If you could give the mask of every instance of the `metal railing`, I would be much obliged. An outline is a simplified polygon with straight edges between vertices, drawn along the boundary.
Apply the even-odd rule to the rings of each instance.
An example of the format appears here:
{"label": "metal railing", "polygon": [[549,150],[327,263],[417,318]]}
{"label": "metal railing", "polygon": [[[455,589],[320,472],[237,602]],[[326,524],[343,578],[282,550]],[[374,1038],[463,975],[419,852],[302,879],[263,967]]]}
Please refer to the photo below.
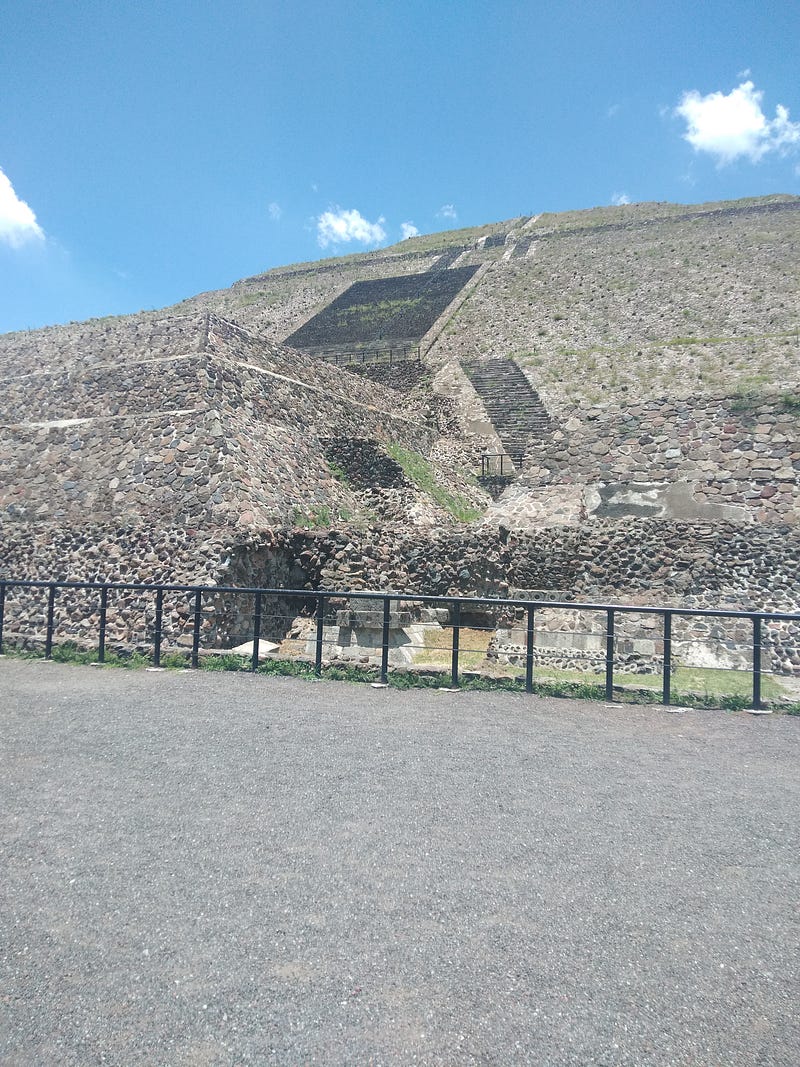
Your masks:
{"label": "metal railing", "polygon": [[507,453],[484,453],[481,457],[481,473],[480,477],[485,478],[498,477],[505,478],[509,478],[513,476],[515,472],[515,467],[511,456]]}
{"label": "metal railing", "polygon": [[345,352],[338,352],[324,353],[319,356],[323,361],[346,367],[350,365],[384,364],[390,366],[398,363],[421,362],[421,346],[409,346],[405,345],[371,349],[357,349]]}
{"label": "metal railing", "polygon": [[570,612],[599,613],[605,622],[604,682],[606,699],[613,700],[616,620],[629,615],[660,617],[663,648],[663,668],[662,703],[670,705],[673,658],[673,619],[680,618],[749,620],[753,708],[762,708],[762,638],[764,625],[779,622],[800,622],[800,613],[759,612],[560,601],[441,596],[344,590],[307,590],[228,586],[0,579],[0,655],[4,650],[4,635],[11,593],[24,589],[46,591],[44,658],[52,658],[56,629],[56,605],[59,594],[66,591],[97,593],[91,601],[93,619],[97,614],[97,661],[105,662],[108,639],[109,612],[112,598],[124,603],[123,594],[136,594],[152,600],[153,618],[149,641],[154,666],[161,666],[164,622],[165,595],[175,594],[189,598],[191,622],[191,645],[185,651],[192,668],[199,667],[204,600],[229,595],[246,598],[251,606],[249,636],[253,643],[250,670],[258,670],[265,600],[272,597],[281,602],[299,601],[315,609],[313,665],[317,676],[322,672],[326,607],[331,601],[361,601],[380,606],[379,677],[385,684],[390,664],[392,606],[402,603],[447,608],[452,630],[449,671],[451,688],[458,688],[461,668],[461,630],[470,623],[461,621],[466,613],[498,611],[503,617],[513,612],[524,620],[524,689],[530,693],[534,685],[535,624],[537,612],[562,609]]}

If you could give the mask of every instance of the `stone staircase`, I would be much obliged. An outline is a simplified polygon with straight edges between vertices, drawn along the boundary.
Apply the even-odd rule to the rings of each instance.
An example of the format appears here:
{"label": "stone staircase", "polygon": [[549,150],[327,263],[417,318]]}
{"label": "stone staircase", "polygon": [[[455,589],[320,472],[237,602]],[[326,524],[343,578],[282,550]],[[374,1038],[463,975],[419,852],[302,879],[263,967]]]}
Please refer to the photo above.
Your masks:
{"label": "stone staircase", "polygon": [[552,430],[552,421],[538,395],[514,360],[503,358],[464,360],[463,367],[482,402],[506,453],[511,457],[516,468],[521,467],[526,449],[531,439],[542,437]]}

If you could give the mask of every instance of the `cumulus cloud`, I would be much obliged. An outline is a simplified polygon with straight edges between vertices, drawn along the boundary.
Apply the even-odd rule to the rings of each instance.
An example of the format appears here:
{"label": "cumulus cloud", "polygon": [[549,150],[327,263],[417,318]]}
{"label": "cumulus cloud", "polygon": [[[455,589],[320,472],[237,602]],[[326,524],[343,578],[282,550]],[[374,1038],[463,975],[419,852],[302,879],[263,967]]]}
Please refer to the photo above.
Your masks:
{"label": "cumulus cloud", "polygon": [[357,209],[344,210],[337,207],[323,213],[316,219],[317,229],[317,239],[320,247],[324,248],[331,244],[338,244],[356,241],[365,245],[376,245],[386,240],[386,233],[382,224],[386,221],[382,215],[376,222],[368,222]]}
{"label": "cumulus cloud", "polygon": [[278,203],[273,201],[268,204],[268,213],[271,220],[278,223],[282,217],[283,213],[282,209]]}
{"label": "cumulus cloud", "polygon": [[7,243],[13,248],[18,248],[27,242],[44,240],[44,233],[37,221],[34,213],[27,203],[19,199],[9,179],[0,168],[0,241]]}
{"label": "cumulus cloud", "polygon": [[441,207],[437,213],[437,217],[452,220],[457,220],[457,213],[453,204],[446,204]]}
{"label": "cumulus cloud", "polygon": [[401,225],[401,239],[405,240],[419,235],[419,229],[415,226],[413,222],[403,222]]}
{"label": "cumulus cloud", "polygon": [[614,192],[611,199],[612,204],[616,206],[622,206],[630,203],[630,199],[627,193],[623,192]]}
{"label": "cumulus cloud", "polygon": [[757,163],[768,152],[784,152],[800,146],[800,123],[790,122],[788,109],[781,104],[777,105],[774,119],[768,119],[762,109],[763,92],[756,89],[752,81],[746,80],[728,94],[717,91],[704,96],[695,90],[684,92],[675,114],[685,120],[687,128],[684,137],[696,151],[706,152],[716,157],[719,165],[725,165],[741,157]]}

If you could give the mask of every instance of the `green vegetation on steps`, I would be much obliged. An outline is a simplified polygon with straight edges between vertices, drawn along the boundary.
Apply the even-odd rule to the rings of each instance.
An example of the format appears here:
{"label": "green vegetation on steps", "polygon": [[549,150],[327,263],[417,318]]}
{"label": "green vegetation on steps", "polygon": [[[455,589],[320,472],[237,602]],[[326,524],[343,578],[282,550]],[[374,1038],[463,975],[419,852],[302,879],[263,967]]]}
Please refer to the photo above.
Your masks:
{"label": "green vegetation on steps", "polygon": [[482,513],[460,494],[450,492],[439,484],[429,463],[420,453],[406,449],[395,443],[390,443],[385,447],[388,453],[402,468],[407,477],[421,490],[426,493],[440,506],[461,522],[472,522]]}

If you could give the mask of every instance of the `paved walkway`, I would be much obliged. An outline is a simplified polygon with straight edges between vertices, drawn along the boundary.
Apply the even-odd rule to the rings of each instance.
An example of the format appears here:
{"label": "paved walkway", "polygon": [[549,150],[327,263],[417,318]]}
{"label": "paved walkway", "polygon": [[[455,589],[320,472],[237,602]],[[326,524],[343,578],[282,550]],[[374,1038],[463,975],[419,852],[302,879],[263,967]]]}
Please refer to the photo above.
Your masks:
{"label": "paved walkway", "polygon": [[0,862],[0,1064],[482,1064],[795,1067],[800,1060],[798,858],[800,851],[800,719],[593,705],[504,694],[400,692],[344,684],[244,676],[104,670],[0,659]]}

